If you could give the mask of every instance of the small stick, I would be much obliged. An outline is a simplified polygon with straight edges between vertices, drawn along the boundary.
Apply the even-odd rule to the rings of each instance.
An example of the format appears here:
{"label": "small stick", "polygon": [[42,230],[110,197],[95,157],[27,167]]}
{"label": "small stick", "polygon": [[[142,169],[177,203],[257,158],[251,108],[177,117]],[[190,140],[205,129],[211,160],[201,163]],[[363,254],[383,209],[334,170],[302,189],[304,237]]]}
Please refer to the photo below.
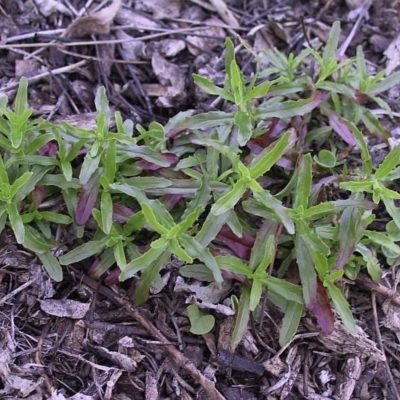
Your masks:
{"label": "small stick", "polygon": [[196,367],[192,361],[185,356],[171,344],[169,340],[149,321],[142,315],[139,310],[132,305],[132,303],[120,295],[115,293],[111,290],[103,286],[99,285],[93,280],[89,278],[71,266],[70,268],[78,278],[82,280],[82,282],[93,289],[98,289],[100,293],[106,296],[116,304],[123,308],[138,322],[154,337],[162,343],[163,343],[171,358],[176,364],[190,374],[202,387],[211,400],[226,400],[224,396],[216,389],[214,383],[204,376]]}

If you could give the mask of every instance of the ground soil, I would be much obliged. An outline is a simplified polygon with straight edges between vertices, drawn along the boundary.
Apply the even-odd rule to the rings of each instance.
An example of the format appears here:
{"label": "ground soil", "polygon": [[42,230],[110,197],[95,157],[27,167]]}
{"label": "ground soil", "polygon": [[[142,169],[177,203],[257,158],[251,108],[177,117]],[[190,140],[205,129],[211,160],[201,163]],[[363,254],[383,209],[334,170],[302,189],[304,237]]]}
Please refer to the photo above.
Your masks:
{"label": "ground soil", "polygon": [[[9,231],[5,230],[0,237],[0,399],[223,399],[398,399],[400,388],[400,328],[396,290],[399,274],[388,268],[381,283],[372,283],[367,276],[343,284],[358,326],[358,335],[349,335],[338,320],[333,335],[322,335],[311,316],[305,317],[295,338],[286,348],[279,348],[277,322],[283,317],[271,305],[265,304],[265,319],[251,321],[248,335],[234,355],[222,349],[232,325],[232,317],[220,316],[212,333],[202,336],[191,335],[185,311],[185,294],[173,292],[176,277],[173,273],[164,290],[151,298],[139,311],[130,304],[132,288],[127,283],[109,286],[86,276],[87,264],[65,268],[65,279],[60,283],[51,282],[37,260],[18,246]],[[372,71],[377,71],[388,66],[390,55],[386,51],[399,32],[400,3],[396,0],[375,0],[367,6],[369,17],[356,26],[358,15],[349,13],[366,2],[353,0],[270,1],[266,0],[186,1],[174,0],[124,1],[120,11],[111,21],[112,7],[96,15],[92,1],[86,11],[84,1],[3,0],[0,4],[0,91],[13,99],[19,78],[25,75],[29,80],[29,101],[36,115],[52,121],[65,120],[78,126],[91,127],[95,122],[94,97],[97,87],[104,85],[113,110],[120,110],[124,117],[146,126],[152,121],[164,123],[179,111],[189,109],[204,110],[214,106],[208,97],[199,93],[192,83],[191,73],[196,72],[222,83],[224,38],[229,35],[239,45],[238,34],[256,51],[276,47],[286,53],[298,53],[306,42],[325,41],[334,21],[342,21],[341,44],[354,33],[346,47],[346,56],[353,56],[358,45],[362,46]],[[249,77],[254,66],[244,50],[237,53]],[[392,96],[391,105],[397,111],[398,103]],[[390,130],[396,127],[395,120],[390,122]]]}

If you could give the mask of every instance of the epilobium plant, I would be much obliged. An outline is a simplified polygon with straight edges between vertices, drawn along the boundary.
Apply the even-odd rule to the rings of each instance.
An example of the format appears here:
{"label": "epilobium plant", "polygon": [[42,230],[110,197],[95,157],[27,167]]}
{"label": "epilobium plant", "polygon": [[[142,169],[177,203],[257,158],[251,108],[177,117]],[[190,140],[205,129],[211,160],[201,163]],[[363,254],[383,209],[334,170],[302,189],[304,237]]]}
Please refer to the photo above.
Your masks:
{"label": "epilobium plant", "polygon": [[[132,278],[136,280],[135,304],[140,305],[147,300],[152,286],[160,284],[164,269],[178,268],[182,277],[221,284],[227,280],[239,282],[242,288],[231,296],[231,304],[237,315],[231,346],[236,348],[246,331],[251,313],[259,316],[261,299],[266,298],[283,312],[279,342],[283,345],[291,341],[306,310],[312,314],[325,332],[332,332],[335,308],[349,330],[355,331],[355,324],[348,302],[337,284],[343,276],[354,279],[364,267],[375,281],[381,273],[378,255],[385,257],[389,265],[400,265],[400,216],[395,203],[400,197],[392,186],[399,175],[400,146],[395,147],[374,172],[365,136],[388,133],[364,103],[370,99],[390,114],[389,106],[377,96],[399,78],[399,72],[383,79],[383,72],[374,77],[368,77],[361,48],[353,60],[336,57],[340,26],[336,23],[322,52],[307,48],[297,56],[286,56],[276,50],[266,51],[271,66],[261,72],[256,54],[256,71],[251,79],[246,79],[236,58],[232,41],[226,40],[224,85],[220,88],[207,78],[194,74],[194,82],[208,94],[220,97],[230,104],[229,111],[212,111],[199,114],[189,111],[178,114],[164,126],[154,122],[146,129],[123,120],[119,112],[115,113],[116,133],[110,129],[111,115],[104,89],[100,88],[96,97],[97,127],[93,130],[29,120],[26,80],[22,79],[13,111],[8,108],[3,98],[0,105],[0,232],[8,225],[13,231],[19,244],[36,253],[53,279],[62,280],[62,266],[91,259],[90,275],[97,277],[107,273],[106,283],[114,283]],[[215,318],[191,303],[188,313],[193,333],[202,334],[212,329]],[[371,229],[377,204],[385,207],[390,217],[386,231],[377,232]],[[350,170],[345,161],[352,148],[361,150],[361,166]],[[57,260],[53,251],[62,243],[67,243],[68,251]],[[56,197],[63,200],[54,207]]]}

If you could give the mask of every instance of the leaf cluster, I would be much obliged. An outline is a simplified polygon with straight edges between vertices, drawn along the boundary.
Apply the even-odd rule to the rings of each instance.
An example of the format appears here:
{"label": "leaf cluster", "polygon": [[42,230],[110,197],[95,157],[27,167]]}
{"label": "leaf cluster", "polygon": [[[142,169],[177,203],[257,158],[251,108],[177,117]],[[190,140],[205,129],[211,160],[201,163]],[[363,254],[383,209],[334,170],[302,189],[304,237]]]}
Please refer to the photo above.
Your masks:
{"label": "leaf cluster", "polygon": [[[400,264],[400,214],[395,202],[400,198],[396,185],[399,176],[400,146],[394,147],[376,169],[366,144],[371,136],[389,136],[378,119],[367,106],[367,99],[390,113],[390,108],[378,95],[399,79],[399,72],[385,78],[383,73],[369,77],[361,47],[353,59],[341,60],[336,56],[340,27],[335,23],[323,52],[307,48],[297,56],[286,56],[276,50],[265,51],[271,66],[261,71],[259,56],[253,53],[257,66],[254,75],[247,79],[239,66],[232,41],[226,39],[225,62],[226,80],[221,88],[205,77],[193,75],[194,82],[209,95],[222,97],[232,111],[214,111],[198,114],[188,111],[177,114],[164,126],[154,122],[147,127],[135,126],[118,112],[114,116],[116,128],[111,130],[111,113],[103,87],[96,94],[97,124],[96,129],[81,129],[65,123],[57,125],[38,119],[31,120],[32,110],[27,103],[27,80],[22,78],[12,111],[5,98],[0,98],[0,233],[7,225],[12,229],[19,244],[36,254],[54,281],[62,280],[62,266],[89,259],[93,262],[90,272],[96,278],[108,272],[107,282],[136,278],[135,305],[141,305],[147,300],[151,287],[159,283],[163,270],[171,268],[171,261],[178,258],[184,265],[178,270],[182,276],[220,284],[228,279],[242,283],[240,294],[231,296],[231,304],[238,315],[231,345],[235,349],[245,333],[251,313],[261,313],[260,302],[264,296],[283,312],[279,343],[287,344],[295,333],[306,309],[313,314],[324,332],[333,330],[333,305],[350,331],[355,331],[355,324],[348,302],[338,285],[343,275],[353,280],[364,267],[375,281],[381,276],[380,254],[391,266]],[[214,320],[192,304],[187,308],[193,332],[200,334],[213,328]],[[384,207],[390,217],[385,232],[372,229],[377,206]],[[62,237],[68,234],[76,238],[71,249],[59,258],[54,255]],[[360,154],[360,164],[352,169],[346,163],[350,149]]]}

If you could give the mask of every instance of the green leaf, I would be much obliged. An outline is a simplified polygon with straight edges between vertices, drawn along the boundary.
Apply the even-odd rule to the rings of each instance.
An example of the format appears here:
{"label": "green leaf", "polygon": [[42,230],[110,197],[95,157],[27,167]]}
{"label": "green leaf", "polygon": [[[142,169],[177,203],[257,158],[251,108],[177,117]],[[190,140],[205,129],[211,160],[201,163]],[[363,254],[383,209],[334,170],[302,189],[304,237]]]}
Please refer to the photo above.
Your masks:
{"label": "green leaf", "polygon": [[297,235],[301,235],[302,239],[309,249],[313,251],[318,252],[327,256],[330,254],[330,249],[314,231],[301,219],[296,225],[297,229]]}
{"label": "green leaf", "polygon": [[255,278],[253,281],[250,294],[250,300],[249,307],[250,311],[254,311],[258,304],[259,304],[262,294],[262,284],[259,280]]}
{"label": "green leaf", "polygon": [[[170,259],[170,252],[164,252],[164,254],[161,254],[150,263],[146,267],[143,271],[141,275],[140,281],[135,291],[134,300],[135,308],[141,305],[147,300],[149,291],[151,286],[159,275],[160,270],[167,264]],[[122,280],[121,275],[119,280]]]}
{"label": "green leaf", "polygon": [[192,304],[187,307],[188,316],[191,324],[190,332],[196,335],[202,335],[207,333],[211,331],[215,324],[215,320],[214,316],[210,315],[205,315],[196,305]]}
{"label": "green leaf", "polygon": [[285,281],[285,280],[270,276],[268,276],[263,279],[265,284],[267,285],[269,291],[277,294],[281,296],[287,300],[290,301],[296,302],[300,304],[304,304],[301,287],[292,283]]}
{"label": "green leaf", "polygon": [[323,149],[317,154],[319,155],[314,156],[314,160],[321,166],[327,168],[331,168],[335,167],[336,163],[336,157],[334,153],[325,149]]}
{"label": "green leaf", "polygon": [[363,234],[365,227],[365,225],[361,218],[361,211],[357,208],[346,208],[343,212],[340,218],[339,223],[339,248],[337,256],[336,264],[336,268],[340,270],[347,264],[350,258],[353,253],[356,246]]}
{"label": "green leaf", "polygon": [[181,218],[184,221],[186,217],[197,209],[197,207],[200,207],[199,210],[203,211],[208,205],[212,197],[211,194],[211,189],[209,183],[209,179],[207,175],[208,174],[204,174],[201,180],[201,184],[199,189],[197,190],[195,196],[188,203]]}
{"label": "green leaf", "polygon": [[267,95],[271,86],[275,84],[280,83],[289,82],[288,78],[282,76],[277,79],[270,81],[265,81],[247,91],[243,99],[244,102],[247,102],[253,99],[255,99],[263,97]]}
{"label": "green leaf", "polygon": [[368,88],[367,94],[371,95],[375,95],[385,91],[391,88],[399,82],[400,78],[400,71],[396,71],[398,72],[393,73],[378,83],[374,85],[369,89]]}
{"label": "green leaf", "polygon": [[93,158],[94,157],[91,157],[89,153],[87,153],[81,168],[80,176],[79,177],[79,181],[81,185],[85,185],[89,180],[93,174],[98,168],[100,163],[101,158],[101,154],[98,155]]}
{"label": "green leaf", "polygon": [[352,314],[347,301],[344,297],[340,290],[330,281],[326,280],[323,285],[327,288],[332,301],[335,308],[339,314],[344,324],[351,334],[356,334],[357,332],[356,325]]}
{"label": "green leaf", "polygon": [[[159,204],[154,201],[148,201],[152,204],[141,202],[141,206],[143,214],[145,217],[148,224],[157,232],[161,234],[167,234],[174,224],[173,220],[171,221],[172,218],[166,210]],[[163,226],[159,221],[163,222],[168,221],[168,227]],[[159,211],[163,209],[164,218],[160,218],[161,214]],[[157,216],[153,210],[153,208],[156,208],[155,211],[158,211]],[[168,213],[169,217],[166,216],[166,213]]]}
{"label": "green leaf", "polygon": [[398,255],[400,255],[400,246],[399,246],[392,241],[385,233],[373,231],[366,230],[362,233],[366,236],[372,241],[377,244],[385,247]]}
{"label": "green leaf", "polygon": [[70,216],[61,214],[54,212],[43,211],[39,213],[43,219],[49,222],[66,225],[71,224],[73,220]]}
{"label": "green leaf", "polygon": [[244,111],[235,111],[234,118],[234,123],[238,128],[238,142],[241,147],[245,146],[250,139],[251,139],[253,132],[253,125],[250,117],[248,113]]}
{"label": "green leaf", "polygon": [[183,261],[189,264],[193,263],[193,259],[190,256],[185,250],[180,247],[179,242],[176,238],[170,240],[170,249],[173,254],[178,258]]}
{"label": "green leaf", "polygon": [[312,258],[314,265],[319,277],[322,279],[325,277],[329,270],[328,260],[326,256],[318,252],[317,252],[310,250],[310,254]]}
{"label": "green leaf", "polygon": [[110,140],[108,143],[108,147],[106,152],[105,155],[105,161],[104,165],[105,169],[105,176],[110,184],[114,181],[116,172],[117,170],[117,158],[116,145],[115,140]]}
{"label": "green leaf", "polygon": [[36,254],[38,258],[39,258],[50,277],[52,279],[56,282],[61,282],[63,279],[63,271],[61,266],[57,260],[51,253],[52,252],[48,251],[47,252]]}
{"label": "green leaf", "polygon": [[4,183],[8,185],[9,184],[9,180],[6,168],[3,161],[2,155],[0,152],[0,183]]}
{"label": "green leaf", "polygon": [[395,205],[393,200],[385,197],[382,197],[381,199],[385,206],[386,211],[387,211],[392,218],[397,227],[400,229],[400,212],[399,208]]}
{"label": "green leaf", "polygon": [[243,338],[248,329],[248,324],[250,316],[250,290],[247,286],[242,286],[242,292],[239,303],[239,307],[237,313],[234,330],[233,330],[231,338],[231,350],[234,351],[239,344]]}
{"label": "green leaf", "polygon": [[289,302],[285,310],[285,313],[280,330],[279,337],[279,343],[281,347],[285,347],[291,340],[296,333],[298,329],[301,318],[304,312],[304,306],[296,302]]}
{"label": "green leaf", "polygon": [[115,260],[115,261],[120,269],[122,270],[126,268],[126,260],[124,248],[124,244],[122,240],[118,240],[114,246],[112,247]]}
{"label": "green leaf", "polygon": [[357,143],[361,150],[361,157],[363,165],[364,171],[368,176],[372,173],[372,161],[371,156],[368,149],[368,145],[363,134],[359,130],[355,125],[355,124],[351,122],[347,122],[348,127],[350,128],[353,133],[355,138],[356,138]]}
{"label": "green leaf", "polygon": [[286,151],[294,145],[296,138],[295,132],[291,129],[291,130],[286,131],[280,139],[261,152],[253,161],[249,166],[250,175],[252,179],[257,179],[262,176],[272,168],[280,158],[284,155]]}
{"label": "green leaf", "polygon": [[103,190],[101,194],[100,211],[101,211],[102,227],[104,233],[109,234],[111,230],[113,223],[113,218],[112,220],[113,212],[113,205],[111,195],[108,191]]}
{"label": "green leaf", "polygon": [[294,192],[294,208],[297,209],[301,206],[305,211],[308,207],[308,204],[311,193],[312,175],[312,159],[311,154],[306,154],[303,158],[299,167],[298,182],[297,186]]}
{"label": "green leaf", "polygon": [[23,244],[24,248],[25,248],[33,252],[37,255],[45,253],[55,245],[52,244],[48,241],[37,231],[33,228],[28,225],[25,228],[25,239]]}
{"label": "green leaf", "polygon": [[336,59],[336,54],[338,47],[339,38],[340,32],[340,23],[339,21],[335,21],[332,26],[327,43],[323,51],[323,59],[324,63],[327,63],[333,59]]}
{"label": "green leaf", "polygon": [[85,243],[79,246],[62,256],[61,256],[59,260],[61,265],[70,265],[89,258],[95,255],[105,249],[108,238],[104,238],[100,240],[93,240]]}
{"label": "green leaf", "polygon": [[316,296],[317,290],[317,276],[314,267],[312,258],[308,249],[308,245],[302,238],[302,233],[297,233],[295,237],[295,247],[296,259],[299,270],[302,286],[305,305],[308,306],[312,303]]}
{"label": "green leaf", "polygon": [[17,241],[19,244],[23,244],[25,239],[25,230],[23,222],[18,210],[17,206],[15,203],[11,202],[11,203],[6,204],[6,212],[7,212],[11,227],[13,231]]}
{"label": "green leaf", "polygon": [[339,186],[340,188],[354,192],[362,192],[366,191],[371,193],[372,191],[372,187],[374,183],[374,181],[367,180],[369,181],[361,181],[345,182],[341,182]]}
{"label": "green leaf", "polygon": [[216,261],[212,255],[209,249],[204,247],[198,242],[194,238],[187,235],[183,235],[179,240],[180,244],[184,246],[189,255],[195,259],[199,259],[212,271],[214,278],[217,283],[222,283],[223,279],[220,270]]}
{"label": "green leaf", "polygon": [[124,281],[129,278],[133,277],[136,273],[149,267],[154,263],[164,254],[170,256],[171,253],[169,249],[169,241],[159,239],[154,242],[153,241],[149,250],[137,258],[128,263],[122,271],[119,277],[119,281]]}
{"label": "green leaf", "polygon": [[326,202],[324,203],[320,203],[305,210],[303,214],[304,220],[314,220],[324,216],[326,216],[338,211],[337,208],[333,202]]}
{"label": "green leaf", "polygon": [[197,74],[192,74],[193,79],[195,84],[200,87],[201,90],[207,94],[219,96],[229,101],[234,102],[235,100],[233,95],[225,89],[223,88],[217,87],[212,81],[207,78],[204,77]]}
{"label": "green leaf", "polygon": [[230,215],[229,211],[224,213],[217,216],[210,212],[207,217],[201,229],[196,236],[195,239],[198,243],[204,247],[207,247],[210,242],[215,239],[218,234]]}
{"label": "green leaf", "polygon": [[234,185],[230,191],[226,194],[217,200],[213,205],[211,209],[211,213],[217,216],[222,214],[232,209],[239,201],[245,192],[247,188],[247,182],[243,179],[239,179]]}
{"label": "green leaf", "polygon": [[186,265],[180,268],[179,269],[179,274],[184,277],[189,278],[194,278],[200,281],[213,282],[214,278],[211,272],[205,265],[201,264],[193,264],[189,265]]}
{"label": "green leaf", "polygon": [[[140,177],[135,177],[124,180],[125,184],[132,186],[137,190],[146,190],[159,188],[160,189],[166,188],[171,186],[172,182],[171,180],[159,177],[154,177],[138,176]],[[128,195],[133,195],[132,193]]]}
{"label": "green leaf", "polygon": [[[22,77],[19,82],[17,94],[15,100],[15,109],[14,107],[15,116],[19,124],[24,123],[29,115],[31,114],[32,110],[27,110],[27,99],[28,97],[27,93],[28,85],[28,81],[26,77]],[[11,141],[13,148],[17,148],[21,145],[24,138],[24,134],[25,132],[21,129],[14,129],[11,135]],[[29,114],[25,114],[28,111]]]}
{"label": "green leaf", "polygon": [[366,246],[361,243],[358,243],[355,250],[361,254],[366,264],[367,269],[369,274],[373,280],[374,282],[378,282],[381,278],[382,274],[381,267],[378,260],[373,252]]}
{"label": "green leaf", "polygon": [[273,262],[276,251],[276,247],[275,238],[272,231],[271,234],[266,237],[266,240],[264,246],[264,254],[262,259],[259,265],[256,269],[254,275],[257,276],[264,276],[267,270],[267,269],[271,264]]}
{"label": "green leaf", "polygon": [[231,62],[230,67],[230,84],[233,91],[234,96],[234,100],[237,105],[241,105],[243,101],[243,97],[244,81],[242,74],[238,65],[235,59],[234,58]]}
{"label": "green leaf", "polygon": [[[292,101],[292,100],[280,102],[269,105],[264,109],[261,107],[255,110],[253,114],[257,121],[266,120],[276,117],[276,118],[285,119],[301,116],[310,113],[324,101],[326,97],[323,93],[317,92],[307,99],[296,100]],[[272,93],[272,90],[269,92]]]}
{"label": "green leaf", "polygon": [[294,224],[292,220],[289,216],[286,209],[278,199],[277,199],[266,190],[260,193],[256,192],[253,193],[254,198],[242,202],[243,209],[247,212],[251,214],[256,215],[268,219],[274,219],[274,215],[276,217],[275,219],[283,224],[289,234],[294,234],[295,230]]}
{"label": "green leaf", "polygon": [[189,214],[177,225],[176,226],[178,233],[176,234],[180,235],[184,233],[192,227],[196,222],[203,211],[204,209],[203,205],[197,205],[197,207]]}
{"label": "green leaf", "polygon": [[375,178],[378,179],[385,179],[390,172],[400,163],[400,145],[396,145],[385,158],[378,168],[375,173]]}
{"label": "green leaf", "polygon": [[13,197],[19,192],[23,190],[22,189],[26,184],[29,180],[33,174],[33,172],[26,172],[17,179],[15,181],[11,186],[10,189],[10,196]]}
{"label": "green leaf", "polygon": [[249,278],[251,277],[253,272],[249,266],[243,262],[238,258],[230,255],[225,255],[227,256],[216,256],[215,259],[220,269],[243,275]]}

